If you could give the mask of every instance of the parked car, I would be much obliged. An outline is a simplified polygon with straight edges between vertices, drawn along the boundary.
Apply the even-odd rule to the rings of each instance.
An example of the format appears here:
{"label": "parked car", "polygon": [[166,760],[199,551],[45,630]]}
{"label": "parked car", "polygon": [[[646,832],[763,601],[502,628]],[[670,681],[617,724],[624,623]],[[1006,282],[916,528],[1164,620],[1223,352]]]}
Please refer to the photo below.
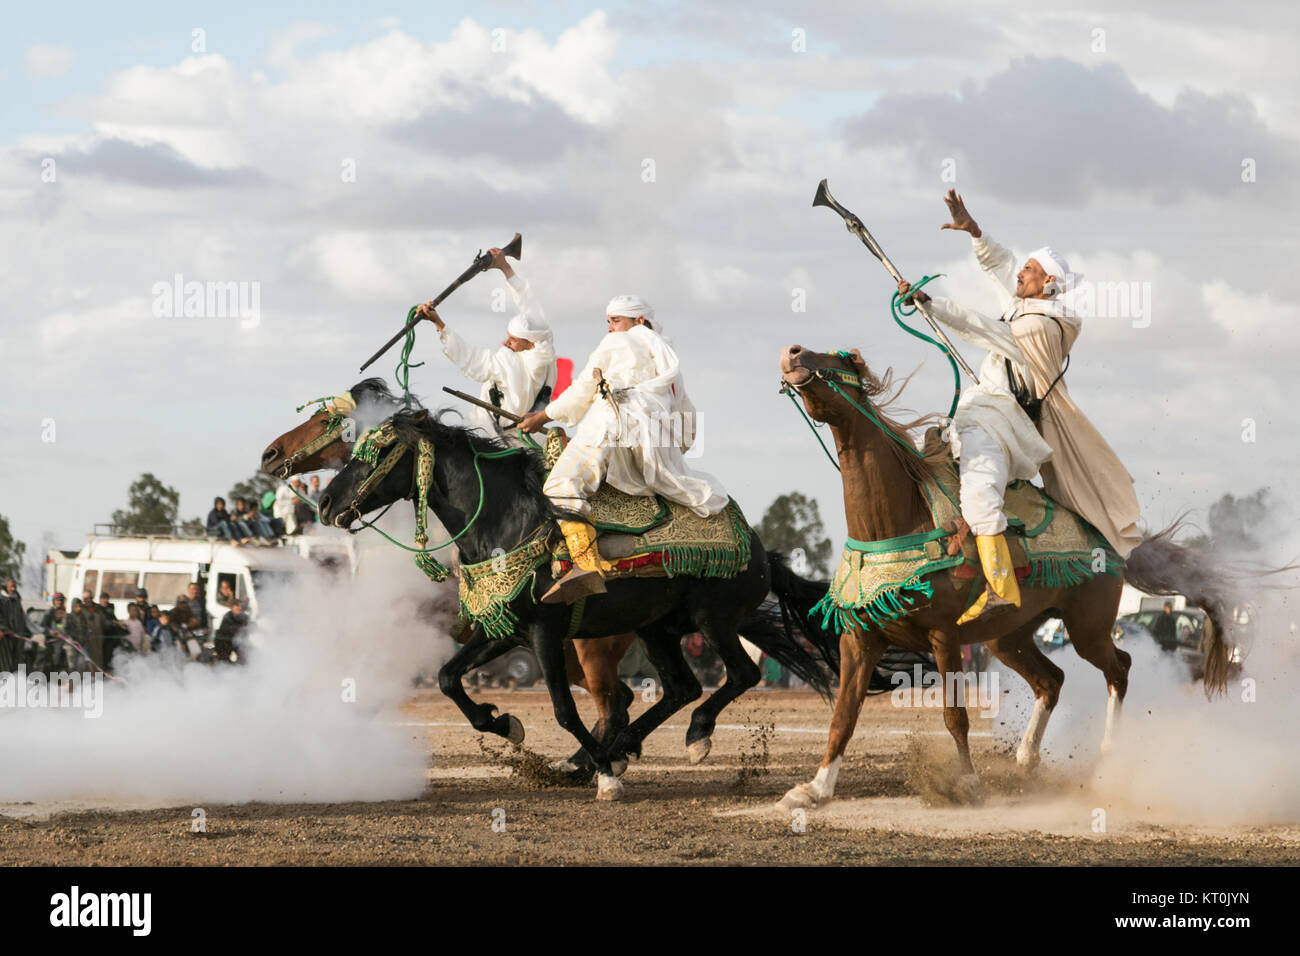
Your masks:
{"label": "parked car", "polygon": [[[1185,608],[1172,612],[1175,619],[1175,646],[1168,651],[1180,659],[1185,665],[1192,680],[1198,680],[1204,677],[1204,650],[1203,645],[1206,614],[1198,608]],[[1155,641],[1153,635],[1155,619],[1164,611],[1148,610],[1122,616],[1116,623],[1116,635],[1122,627],[1127,629],[1123,637],[1127,637],[1134,628],[1140,628],[1135,635]],[[1238,645],[1229,648],[1229,675],[1240,673],[1243,657],[1242,650]],[[1124,638],[1116,636],[1117,644]]]}
{"label": "parked car", "polygon": [[505,686],[532,687],[541,678],[541,668],[533,652],[528,647],[517,647],[480,667],[468,672],[468,676],[480,684],[493,683]]}
{"label": "parked car", "polygon": [[[1176,646],[1169,650],[1185,665],[1189,678],[1194,681],[1204,677],[1204,652],[1202,646],[1205,622],[1205,613],[1198,608],[1184,608],[1174,612]],[[1112,638],[1117,646],[1132,648],[1148,641],[1158,646],[1151,627],[1163,610],[1148,610],[1119,616],[1112,630]],[[1049,654],[1069,644],[1068,632],[1061,618],[1052,618],[1042,624],[1035,633],[1035,638],[1044,652]],[[1241,648],[1235,647],[1229,650],[1229,674],[1240,672],[1242,657]]]}

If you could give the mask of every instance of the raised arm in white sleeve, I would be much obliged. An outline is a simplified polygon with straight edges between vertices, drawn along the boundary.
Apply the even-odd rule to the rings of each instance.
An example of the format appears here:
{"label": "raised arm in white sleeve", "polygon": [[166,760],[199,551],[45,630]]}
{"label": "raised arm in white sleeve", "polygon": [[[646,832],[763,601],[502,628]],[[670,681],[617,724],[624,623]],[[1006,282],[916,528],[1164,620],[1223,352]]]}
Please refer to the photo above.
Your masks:
{"label": "raised arm in white sleeve", "polygon": [[992,319],[943,297],[932,297],[929,306],[932,316],[964,340],[984,349],[996,352],[1023,364],[1024,358],[1008,323]]}
{"label": "raised arm in white sleeve", "polygon": [[445,325],[439,334],[443,350],[448,359],[458,366],[468,379],[480,382],[491,381],[498,373],[494,366],[495,350],[484,348],[470,348],[459,335]]}
{"label": "raised arm in white sleeve", "polygon": [[528,281],[515,271],[507,280],[514,303],[518,311],[529,317],[544,321],[545,317],[544,311],[540,303],[534,294]]}
{"label": "raised arm in white sleeve", "polygon": [[1016,288],[1016,261],[1010,251],[990,238],[986,232],[978,238],[972,238],[972,246],[979,264],[983,270],[994,282],[1001,294],[1001,301],[1005,305],[1010,298],[1014,296]]}

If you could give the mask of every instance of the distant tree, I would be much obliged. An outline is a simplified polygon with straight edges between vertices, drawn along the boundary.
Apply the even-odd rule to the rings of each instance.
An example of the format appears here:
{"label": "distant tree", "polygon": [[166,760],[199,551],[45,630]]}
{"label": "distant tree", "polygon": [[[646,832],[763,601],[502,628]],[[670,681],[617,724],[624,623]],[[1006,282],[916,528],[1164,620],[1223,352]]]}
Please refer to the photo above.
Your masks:
{"label": "distant tree", "polygon": [[47,531],[43,533],[40,547],[27,554],[23,569],[24,580],[19,582],[20,588],[33,594],[43,594],[45,583],[45,564],[48,552],[56,547],[56,538],[52,532]]}
{"label": "distant tree", "polygon": [[0,587],[3,587],[3,582],[9,578],[13,578],[16,582],[20,582],[24,555],[26,551],[26,543],[13,539],[8,520],[5,516],[0,515]]}
{"label": "distant tree", "polygon": [[141,534],[168,531],[176,524],[179,500],[178,492],[164,484],[151,473],[144,473],[129,487],[127,509],[113,511],[112,522],[120,532]]}
{"label": "distant tree", "polygon": [[1238,498],[1227,492],[1220,499],[1210,506],[1208,518],[1208,532],[1188,539],[1183,543],[1194,548],[1209,548],[1229,552],[1247,552],[1259,549],[1262,545],[1261,536],[1270,511],[1276,506],[1267,488],[1260,488],[1250,495]]}
{"label": "distant tree", "polygon": [[766,549],[790,553],[801,552],[807,564],[808,572],[821,577],[828,577],[832,542],[826,535],[816,500],[795,491],[776,498],[767,510],[756,529]]}
{"label": "distant tree", "polygon": [[234,483],[227,497],[229,505],[230,500],[236,498],[250,498],[260,506],[261,499],[265,492],[270,491],[274,493],[279,485],[276,480],[261,472],[254,474],[250,479]]}
{"label": "distant tree", "polygon": [[203,518],[197,518],[188,519],[181,523],[180,530],[183,535],[195,537],[201,537],[205,536],[206,530],[206,524]]}

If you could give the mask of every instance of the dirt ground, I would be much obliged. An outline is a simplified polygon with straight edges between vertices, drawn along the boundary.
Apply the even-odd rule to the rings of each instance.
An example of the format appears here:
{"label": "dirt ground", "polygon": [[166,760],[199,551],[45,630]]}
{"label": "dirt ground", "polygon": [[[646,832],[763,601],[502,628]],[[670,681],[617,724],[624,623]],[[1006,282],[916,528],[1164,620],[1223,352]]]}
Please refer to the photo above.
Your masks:
{"label": "dirt ground", "polygon": [[[572,740],[555,726],[544,691],[497,689],[475,694],[518,716],[525,724],[527,753],[515,755],[504,742],[476,734],[437,690],[419,690],[407,705],[403,725],[429,741],[428,790],[417,800],[376,803],[208,806],[206,833],[191,833],[190,807],[140,809],[24,804],[0,805],[0,862],[7,865],[544,864],[1082,864],[1300,864],[1300,826],[1205,827],[1171,823],[1120,807],[1109,808],[1106,833],[1092,832],[1096,799],[1089,801],[1085,781],[1048,768],[1027,777],[991,735],[989,721],[972,713],[972,749],[986,789],[981,805],[958,804],[949,797],[954,749],[936,709],[895,709],[886,695],[868,701],[841,771],[837,800],[798,819],[773,807],[784,791],[814,774],[824,746],[830,707],[811,693],[754,689],[725,712],[706,763],[690,766],[683,745],[687,714],[679,714],[646,742],[644,758],[628,767],[624,801],[598,804],[593,787],[556,784],[545,770],[547,760],[573,752]],[[589,699],[578,699],[586,714],[593,712]]]}

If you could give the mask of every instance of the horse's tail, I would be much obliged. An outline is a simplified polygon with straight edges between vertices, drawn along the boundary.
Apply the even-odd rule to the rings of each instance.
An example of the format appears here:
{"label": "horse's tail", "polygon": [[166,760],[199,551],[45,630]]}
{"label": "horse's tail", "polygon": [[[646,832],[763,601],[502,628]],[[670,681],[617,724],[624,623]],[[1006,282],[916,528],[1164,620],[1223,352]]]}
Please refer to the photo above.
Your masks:
{"label": "horse's tail", "polygon": [[1210,697],[1226,690],[1231,652],[1231,648],[1226,640],[1236,587],[1243,575],[1242,569],[1216,561],[1209,552],[1190,548],[1175,543],[1172,539],[1181,522],[1177,521],[1160,532],[1147,536],[1128,556],[1124,572],[1125,581],[1142,592],[1155,595],[1181,595],[1206,613],[1203,638],[1205,692]]}
{"label": "horse's tail", "polygon": [[[784,554],[768,551],[767,555],[772,593],[776,596],[780,615],[774,619],[779,623],[785,641],[816,661],[819,669],[828,669],[831,674],[837,674],[839,667],[839,635],[832,629],[820,627],[810,616],[810,612],[826,593],[829,582],[807,580],[793,573]],[[802,638],[811,649],[811,654],[798,642],[796,635]]]}

